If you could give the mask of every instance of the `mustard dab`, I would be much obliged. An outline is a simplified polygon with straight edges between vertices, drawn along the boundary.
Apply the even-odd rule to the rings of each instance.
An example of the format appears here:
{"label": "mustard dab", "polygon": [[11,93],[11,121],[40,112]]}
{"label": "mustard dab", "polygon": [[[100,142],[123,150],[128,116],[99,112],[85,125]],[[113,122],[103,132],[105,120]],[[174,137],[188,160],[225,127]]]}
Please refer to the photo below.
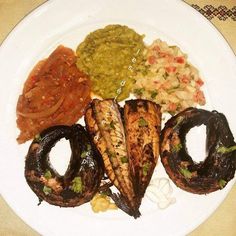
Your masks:
{"label": "mustard dab", "polygon": [[111,202],[111,198],[104,194],[97,193],[90,202],[91,207],[94,213],[104,212],[110,210],[116,210],[118,209],[116,205],[114,205],[116,204]]}

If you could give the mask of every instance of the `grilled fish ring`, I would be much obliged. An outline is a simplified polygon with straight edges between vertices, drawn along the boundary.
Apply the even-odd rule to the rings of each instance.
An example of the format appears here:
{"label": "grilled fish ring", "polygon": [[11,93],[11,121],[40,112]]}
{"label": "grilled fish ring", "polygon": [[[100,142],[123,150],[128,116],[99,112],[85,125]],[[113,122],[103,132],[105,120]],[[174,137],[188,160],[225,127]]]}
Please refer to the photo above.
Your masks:
{"label": "grilled fish ring", "polygon": [[[39,137],[34,139],[27,154],[25,164],[25,177],[30,187],[41,200],[44,200],[51,204],[63,207],[74,207],[90,201],[98,190],[103,174],[103,166],[93,149],[86,132],[81,125],[75,125],[71,126],[55,126],[47,129],[42,132]],[[69,139],[72,153],[68,168],[63,176],[59,175],[50,163],[49,154],[52,148],[61,138]]]}
{"label": "grilled fish ring", "polygon": [[[215,111],[212,112],[195,108],[189,108],[168,120],[164,128],[161,133],[161,160],[168,175],[177,186],[186,191],[197,194],[205,194],[224,188],[229,181],[234,177],[236,166],[236,145],[227,121],[224,115]],[[202,124],[206,125],[207,134],[206,145],[207,156],[204,161],[197,163],[193,161],[186,148],[186,135],[191,128],[202,125]]]}

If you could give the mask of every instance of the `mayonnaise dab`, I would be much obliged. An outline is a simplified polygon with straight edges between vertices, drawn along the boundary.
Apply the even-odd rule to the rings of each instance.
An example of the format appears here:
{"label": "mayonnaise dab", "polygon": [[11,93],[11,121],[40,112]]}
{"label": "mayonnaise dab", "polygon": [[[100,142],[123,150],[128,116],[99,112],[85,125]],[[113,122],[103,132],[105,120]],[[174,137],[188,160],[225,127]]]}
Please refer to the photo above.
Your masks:
{"label": "mayonnaise dab", "polygon": [[169,179],[165,178],[156,178],[152,180],[151,181],[146,191],[146,195],[148,199],[157,204],[160,209],[164,209],[168,207],[170,205],[176,202],[176,200],[175,198],[171,196],[173,192],[173,190],[170,184]]}

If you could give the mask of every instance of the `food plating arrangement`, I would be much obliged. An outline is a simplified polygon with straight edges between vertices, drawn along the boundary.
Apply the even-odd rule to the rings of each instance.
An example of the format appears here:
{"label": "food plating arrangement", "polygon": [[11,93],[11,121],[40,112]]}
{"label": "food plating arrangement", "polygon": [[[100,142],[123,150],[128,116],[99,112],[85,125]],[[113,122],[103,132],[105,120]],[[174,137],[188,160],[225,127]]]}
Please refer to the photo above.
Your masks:
{"label": "food plating arrangement", "polygon": [[[204,83],[197,70],[188,60],[187,55],[176,46],[170,46],[159,38],[150,45],[143,43],[144,35],[140,35],[128,27],[120,25],[108,25],[89,34],[78,46],[75,52],[71,49],[60,45],[46,58],[38,62],[29,74],[17,103],[16,111],[18,127],[20,131],[16,141],[20,144],[33,140],[26,155],[25,164],[25,177],[28,184],[40,200],[61,207],[75,207],[89,202],[95,213],[108,210],[120,209],[134,218],[141,217],[140,207],[145,196],[152,201],[161,201],[160,208],[165,208],[176,201],[171,196],[172,189],[169,180],[182,190],[195,194],[206,194],[223,189],[234,176],[236,168],[236,144],[226,118],[220,111],[209,111],[198,107],[206,104],[203,88]],[[206,125],[206,157],[203,161],[195,162],[188,152],[186,145],[186,135],[193,127]],[[69,141],[72,154],[65,174],[60,175],[50,162],[50,151],[62,138]],[[169,178],[156,179],[152,178],[156,167],[162,164]],[[159,193],[160,186],[165,191],[164,195]],[[82,119],[86,126],[80,125]]]}

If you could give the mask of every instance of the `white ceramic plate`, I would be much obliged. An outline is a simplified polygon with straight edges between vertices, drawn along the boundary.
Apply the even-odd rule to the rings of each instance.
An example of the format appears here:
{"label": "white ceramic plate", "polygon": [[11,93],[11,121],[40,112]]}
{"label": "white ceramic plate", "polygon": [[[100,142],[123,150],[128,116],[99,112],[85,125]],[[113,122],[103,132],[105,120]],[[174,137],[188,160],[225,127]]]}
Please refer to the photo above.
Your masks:
{"label": "white ceramic plate", "polygon": [[[234,183],[235,179],[230,182],[225,189],[205,196],[194,195],[183,191],[174,186],[174,196],[177,202],[165,210],[160,210],[145,199],[141,208],[142,216],[137,221],[118,210],[100,214],[94,214],[88,204],[75,208],[61,208],[42,203],[39,207],[37,198],[27,185],[24,176],[24,159],[30,142],[23,145],[18,145],[15,140],[18,133],[15,122],[15,110],[17,98],[21,91],[24,82],[29,72],[37,61],[48,55],[57,45],[61,44],[75,49],[88,33],[109,24],[124,24],[134,29],[139,33],[146,35],[145,41],[148,43],[157,38],[161,38],[171,44],[176,44],[189,55],[189,60],[198,67],[203,78],[206,82],[205,88],[207,96],[207,108],[216,109],[226,114],[234,134],[236,130],[236,124],[235,101],[234,97],[236,88],[236,62],[235,57],[230,48],[220,33],[204,18],[197,12],[181,1],[173,0],[148,0],[144,1],[128,0],[95,0],[62,0],[47,2],[28,15],[11,33],[0,48],[1,84],[0,92],[1,128],[0,186],[2,195],[13,209],[23,220],[40,233],[44,235],[120,235],[183,235],[191,231],[205,220],[223,200]],[[192,142],[193,151],[197,149],[196,143],[200,136],[198,130]],[[160,162],[157,168],[157,176],[166,176]],[[61,168],[65,163],[55,163],[56,167]],[[199,156],[198,151],[195,156]]]}

